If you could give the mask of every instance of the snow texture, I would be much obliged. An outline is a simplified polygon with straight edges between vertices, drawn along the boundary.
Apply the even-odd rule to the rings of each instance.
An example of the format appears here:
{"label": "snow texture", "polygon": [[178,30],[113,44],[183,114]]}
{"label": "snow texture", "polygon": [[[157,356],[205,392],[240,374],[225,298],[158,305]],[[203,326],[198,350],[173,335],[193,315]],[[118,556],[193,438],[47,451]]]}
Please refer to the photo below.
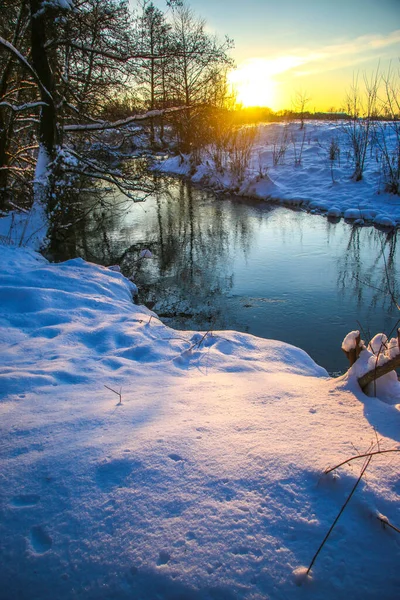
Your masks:
{"label": "snow texture", "polygon": [[400,436],[400,412],[395,405],[362,395],[352,373],[335,381],[302,350],[286,344],[232,331],[181,332],[168,329],[149,309],[133,304],[131,283],[118,272],[77,259],[53,265],[32,250],[2,246],[0,287],[0,434],[2,442],[0,489],[1,498],[0,597],[5,600],[135,599],[254,600],[298,598],[370,600],[398,598],[400,537],[378,517],[400,526],[398,453],[376,456],[307,577],[306,568],[358,478],[364,459],[356,460],[326,476],[324,469],[379,444],[380,449],[398,447]]}

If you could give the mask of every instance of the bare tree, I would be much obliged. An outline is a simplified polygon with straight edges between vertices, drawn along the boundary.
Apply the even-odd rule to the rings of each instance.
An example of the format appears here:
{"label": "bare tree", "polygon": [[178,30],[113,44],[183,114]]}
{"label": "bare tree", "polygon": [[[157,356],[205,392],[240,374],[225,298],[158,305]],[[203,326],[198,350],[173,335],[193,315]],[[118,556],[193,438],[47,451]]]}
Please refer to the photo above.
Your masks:
{"label": "bare tree", "polygon": [[382,108],[382,112],[384,120],[377,121],[375,128],[375,139],[380,152],[385,183],[385,191],[394,194],[400,195],[400,69],[393,69],[391,65],[387,72],[382,75],[383,89]]}
{"label": "bare tree", "polygon": [[310,100],[308,96],[306,91],[302,90],[296,91],[294,99],[292,100],[293,108],[294,112],[296,113],[300,120],[300,130],[304,129],[304,123],[305,117]]}
{"label": "bare tree", "polygon": [[[104,140],[107,131],[122,137],[131,125],[161,120],[183,111],[187,116],[176,122],[184,123],[187,147],[191,145],[199,112],[196,106],[217,102],[224,88],[224,69],[231,63],[226,52],[231,44],[230,40],[220,43],[205,32],[204,23],[177,0],[169,2],[173,11],[173,25],[168,25],[164,16],[149,0],[142,0],[142,14],[134,19],[127,0],[65,0],[46,2],[39,0],[6,0],[13,9],[0,36],[0,64],[5,66],[0,82],[0,123],[6,123],[0,134],[0,168],[15,180],[18,171],[11,171],[9,145],[11,140],[15,140],[14,160],[28,160],[26,169],[18,174],[24,183],[35,182],[34,189],[36,200],[44,202],[50,214],[65,201],[70,204],[74,187],[84,188],[87,179],[114,185],[132,200],[141,200],[150,190],[140,171],[127,165],[117,165],[113,152],[108,153]],[[130,89],[136,90],[136,97],[142,96],[142,110],[111,122],[104,118],[109,106]]]}
{"label": "bare tree", "polygon": [[[126,169],[110,168],[106,161],[100,161],[87,153],[96,132],[125,127],[135,121],[143,121],[143,114],[111,124],[99,118],[103,107],[131,77],[131,72],[126,65],[147,56],[137,46],[129,28],[128,4],[123,0],[82,0],[75,3],[73,11],[68,9],[68,2],[55,2],[43,4],[40,0],[29,0],[26,33],[22,41],[14,34],[16,45],[1,37],[0,48],[12,63],[18,64],[23,73],[32,96],[32,101],[23,107],[29,109],[30,129],[37,137],[39,148],[38,161],[36,167],[36,191],[37,199],[44,195],[48,210],[52,211],[57,202],[55,187],[60,191],[60,182],[65,173],[74,174],[114,183],[134,199],[134,192],[141,187],[137,174],[127,175]],[[6,106],[13,114],[18,108],[15,103]],[[155,117],[154,112],[144,118]]]}
{"label": "bare tree", "polygon": [[364,88],[361,90],[358,83],[358,75],[354,78],[353,83],[346,100],[348,118],[344,126],[344,130],[349,140],[354,166],[352,177],[356,182],[362,179],[365,166],[365,161],[370,140],[370,135],[373,121],[377,113],[377,97],[379,77],[378,70],[371,75],[370,79],[364,74]]}
{"label": "bare tree", "polygon": [[179,145],[184,152],[194,151],[197,142],[202,143],[200,132],[196,129],[196,125],[201,123],[202,119],[200,115],[202,107],[215,106],[226,93],[225,78],[226,69],[234,64],[228,55],[228,51],[232,46],[232,41],[228,37],[221,43],[217,38],[206,33],[205,28],[205,21],[197,17],[190,8],[183,4],[173,9],[172,35],[173,39],[174,57],[172,68],[169,74],[168,86],[172,97],[177,103],[190,107],[175,123]]}
{"label": "bare tree", "polygon": [[[164,13],[147,0],[141,2],[142,13],[138,20],[137,38],[144,56],[148,54],[149,58],[144,58],[137,62],[134,76],[139,85],[139,93],[146,107],[151,110],[158,108],[164,108],[168,105],[167,72],[168,66],[172,66],[173,52],[171,45],[171,27],[166,21]],[[150,124],[150,144],[154,147],[155,139],[154,120]],[[163,137],[163,129],[160,136]]]}

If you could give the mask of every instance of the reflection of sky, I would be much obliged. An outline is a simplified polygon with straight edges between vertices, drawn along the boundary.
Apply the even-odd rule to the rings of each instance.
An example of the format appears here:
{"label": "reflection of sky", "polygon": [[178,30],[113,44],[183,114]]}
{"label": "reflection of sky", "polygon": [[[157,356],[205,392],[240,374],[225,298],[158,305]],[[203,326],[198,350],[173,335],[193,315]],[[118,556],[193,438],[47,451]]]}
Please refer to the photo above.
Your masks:
{"label": "reflection of sky", "polygon": [[[325,109],[342,106],[346,89],[350,86],[354,72],[376,69],[379,60],[383,69],[387,69],[390,59],[396,64],[400,51],[400,0],[246,0],[190,0],[189,5],[206,20],[209,30],[221,37],[226,34],[235,40],[235,49],[231,52],[239,68],[253,63],[255,58],[266,62],[258,69],[259,77],[271,82],[274,91],[273,98],[269,98],[272,108],[277,109],[290,106],[294,90],[306,90],[311,99],[310,108]],[[165,9],[164,0],[156,0],[155,4]]]}

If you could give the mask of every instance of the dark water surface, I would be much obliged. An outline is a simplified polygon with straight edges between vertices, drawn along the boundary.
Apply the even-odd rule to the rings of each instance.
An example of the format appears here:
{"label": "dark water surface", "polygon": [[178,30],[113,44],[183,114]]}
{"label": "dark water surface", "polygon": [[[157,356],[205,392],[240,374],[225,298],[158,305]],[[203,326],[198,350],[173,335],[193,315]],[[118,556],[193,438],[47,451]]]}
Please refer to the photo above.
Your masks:
{"label": "dark water surface", "polygon": [[[129,204],[116,197],[91,211],[89,219],[80,222],[70,235],[52,254],[57,261],[77,256],[105,265],[120,264],[124,275],[133,275],[140,289],[139,302],[154,308],[166,323],[174,328],[205,330],[234,329],[263,337],[281,340],[303,348],[320,364],[332,372],[346,369],[347,361],[340,348],[344,336],[352,329],[364,329],[364,338],[381,331],[390,332],[400,316],[388,293],[388,282],[399,299],[399,252],[396,245],[398,233],[385,233],[372,228],[353,227],[345,222],[331,223],[325,218],[270,205],[264,202],[219,197],[181,181],[165,179],[168,189],[140,204]],[[153,258],[139,260],[139,253],[144,247],[151,250]]]}

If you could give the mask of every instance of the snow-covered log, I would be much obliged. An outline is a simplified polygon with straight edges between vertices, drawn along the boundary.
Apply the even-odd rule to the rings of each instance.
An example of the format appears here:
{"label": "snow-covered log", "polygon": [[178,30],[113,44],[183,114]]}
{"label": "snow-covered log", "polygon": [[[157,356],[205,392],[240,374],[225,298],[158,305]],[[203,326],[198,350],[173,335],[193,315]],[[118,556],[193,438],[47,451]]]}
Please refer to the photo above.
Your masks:
{"label": "snow-covered log", "polygon": [[342,349],[348,358],[350,363],[350,368],[355,362],[364,348],[364,343],[360,337],[360,332],[357,330],[351,332],[347,334],[342,343]]}
{"label": "snow-covered log", "polygon": [[375,380],[383,376],[400,367],[400,354],[395,357],[386,361],[385,363],[378,366],[364,375],[358,379],[358,383],[363,390],[371,383]]}
{"label": "snow-covered log", "polygon": [[364,390],[373,382],[400,367],[400,327],[397,331],[397,338],[388,339],[386,335],[382,333],[376,334],[366,348],[360,337],[359,331],[353,331],[346,335],[342,343],[342,348],[350,362],[351,368],[360,356],[361,357],[357,364],[356,372],[359,385]]}

